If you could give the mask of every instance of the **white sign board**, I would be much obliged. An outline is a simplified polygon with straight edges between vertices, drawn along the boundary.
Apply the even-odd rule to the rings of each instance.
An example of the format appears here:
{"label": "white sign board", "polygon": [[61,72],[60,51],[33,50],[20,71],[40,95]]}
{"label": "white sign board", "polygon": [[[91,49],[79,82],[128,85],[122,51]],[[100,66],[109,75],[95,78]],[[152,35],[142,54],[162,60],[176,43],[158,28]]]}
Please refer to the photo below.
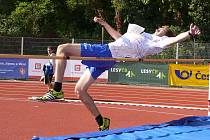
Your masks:
{"label": "white sign board", "polygon": [[[81,60],[69,60],[68,59],[67,64],[65,72],[64,77],[70,77],[77,78],[81,77],[81,76],[86,69],[86,66],[82,64],[81,65]],[[49,60],[45,59],[29,59],[29,68],[28,73],[29,71],[29,77],[32,76],[42,76],[43,74],[43,65],[49,62]],[[106,71],[98,78],[104,79],[108,79],[108,71]]]}

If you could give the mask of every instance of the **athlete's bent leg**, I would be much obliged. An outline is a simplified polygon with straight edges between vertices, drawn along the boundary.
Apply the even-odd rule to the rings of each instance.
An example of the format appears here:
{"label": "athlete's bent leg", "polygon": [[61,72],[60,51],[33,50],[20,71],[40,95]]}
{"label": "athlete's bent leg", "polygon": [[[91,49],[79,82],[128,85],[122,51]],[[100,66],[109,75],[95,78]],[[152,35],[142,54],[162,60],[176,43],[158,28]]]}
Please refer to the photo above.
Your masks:
{"label": "athlete's bent leg", "polygon": [[98,123],[99,129],[100,131],[107,130],[109,129],[110,121],[110,119],[102,117],[102,116],[99,111],[95,104],[93,99],[92,98],[88,93],[88,90],[90,86],[94,83],[95,79],[92,77],[90,72],[89,69],[86,69],[86,70],[77,83],[75,88],[75,92],[78,96],[79,98],[82,102],[95,118],[97,123]]}
{"label": "athlete's bent leg", "polygon": [[91,86],[93,82],[94,83],[95,80],[92,77],[88,69],[86,69],[86,70],[80,78],[75,87],[75,92],[78,96],[79,98],[84,104],[94,117],[96,117],[100,114],[93,100],[90,95],[89,95],[87,91],[90,86]]}
{"label": "athlete's bent leg", "polygon": [[[74,44],[66,43],[68,44],[63,44],[58,46],[56,54],[56,56],[80,56],[80,44]],[[66,66],[66,64],[67,60],[65,59],[57,59],[56,61],[55,76],[55,82],[62,82],[63,80],[65,70]]]}
{"label": "athlete's bent leg", "polygon": [[[58,99],[64,98],[64,93],[62,91],[62,84],[65,70],[67,61],[66,59],[56,59],[55,74],[55,81],[54,83],[53,90],[51,90],[41,97],[36,99],[41,100],[42,100],[46,101]],[[56,54],[56,56],[80,56],[80,44],[74,44],[66,43],[68,44],[63,44],[58,46]]]}

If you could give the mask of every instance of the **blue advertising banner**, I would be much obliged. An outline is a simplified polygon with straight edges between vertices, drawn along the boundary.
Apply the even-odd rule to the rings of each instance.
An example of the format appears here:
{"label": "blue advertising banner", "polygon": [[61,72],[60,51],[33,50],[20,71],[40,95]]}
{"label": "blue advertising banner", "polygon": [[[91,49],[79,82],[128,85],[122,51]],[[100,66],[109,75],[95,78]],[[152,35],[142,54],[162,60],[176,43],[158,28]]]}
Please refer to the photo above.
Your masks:
{"label": "blue advertising banner", "polygon": [[21,59],[13,58],[0,58],[0,79],[27,79],[28,77],[28,59],[24,59],[20,58]]}

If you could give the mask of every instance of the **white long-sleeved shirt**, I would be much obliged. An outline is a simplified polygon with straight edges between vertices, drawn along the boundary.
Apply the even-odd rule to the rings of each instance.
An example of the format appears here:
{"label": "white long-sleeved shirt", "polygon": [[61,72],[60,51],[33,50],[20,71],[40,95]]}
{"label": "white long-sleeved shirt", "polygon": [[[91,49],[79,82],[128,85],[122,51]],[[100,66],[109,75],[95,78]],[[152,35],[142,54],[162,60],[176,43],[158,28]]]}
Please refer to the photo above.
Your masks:
{"label": "white long-sleeved shirt", "polygon": [[113,58],[141,58],[148,55],[153,55],[161,52],[164,48],[169,47],[165,45],[169,37],[165,36],[161,37],[157,36],[156,35],[143,32],[144,33],[128,32],[127,30],[127,32],[115,41],[108,44]]}

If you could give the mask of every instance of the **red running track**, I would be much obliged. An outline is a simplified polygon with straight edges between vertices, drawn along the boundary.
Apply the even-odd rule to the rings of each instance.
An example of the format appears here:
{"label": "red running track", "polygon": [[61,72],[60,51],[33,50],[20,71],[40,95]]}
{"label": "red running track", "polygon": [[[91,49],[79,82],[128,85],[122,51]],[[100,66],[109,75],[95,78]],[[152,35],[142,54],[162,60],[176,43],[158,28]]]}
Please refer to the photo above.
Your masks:
{"label": "red running track", "polygon": [[[44,102],[46,103],[28,101],[27,97],[34,96],[43,95],[47,88],[40,82],[28,81],[0,81],[0,131],[0,140],[30,140],[34,135],[39,136],[57,136],[97,131],[97,126],[94,119],[83,105],[79,102],[73,92],[74,90],[75,83],[64,83],[63,88],[67,99],[73,100],[73,102],[64,103],[58,102]],[[111,129],[120,128],[150,124],[157,124],[189,116],[207,116],[207,108],[208,90],[202,89],[203,90],[193,89],[169,88],[142,86],[115,85],[99,84],[94,84],[89,91],[103,115],[111,118]]]}

